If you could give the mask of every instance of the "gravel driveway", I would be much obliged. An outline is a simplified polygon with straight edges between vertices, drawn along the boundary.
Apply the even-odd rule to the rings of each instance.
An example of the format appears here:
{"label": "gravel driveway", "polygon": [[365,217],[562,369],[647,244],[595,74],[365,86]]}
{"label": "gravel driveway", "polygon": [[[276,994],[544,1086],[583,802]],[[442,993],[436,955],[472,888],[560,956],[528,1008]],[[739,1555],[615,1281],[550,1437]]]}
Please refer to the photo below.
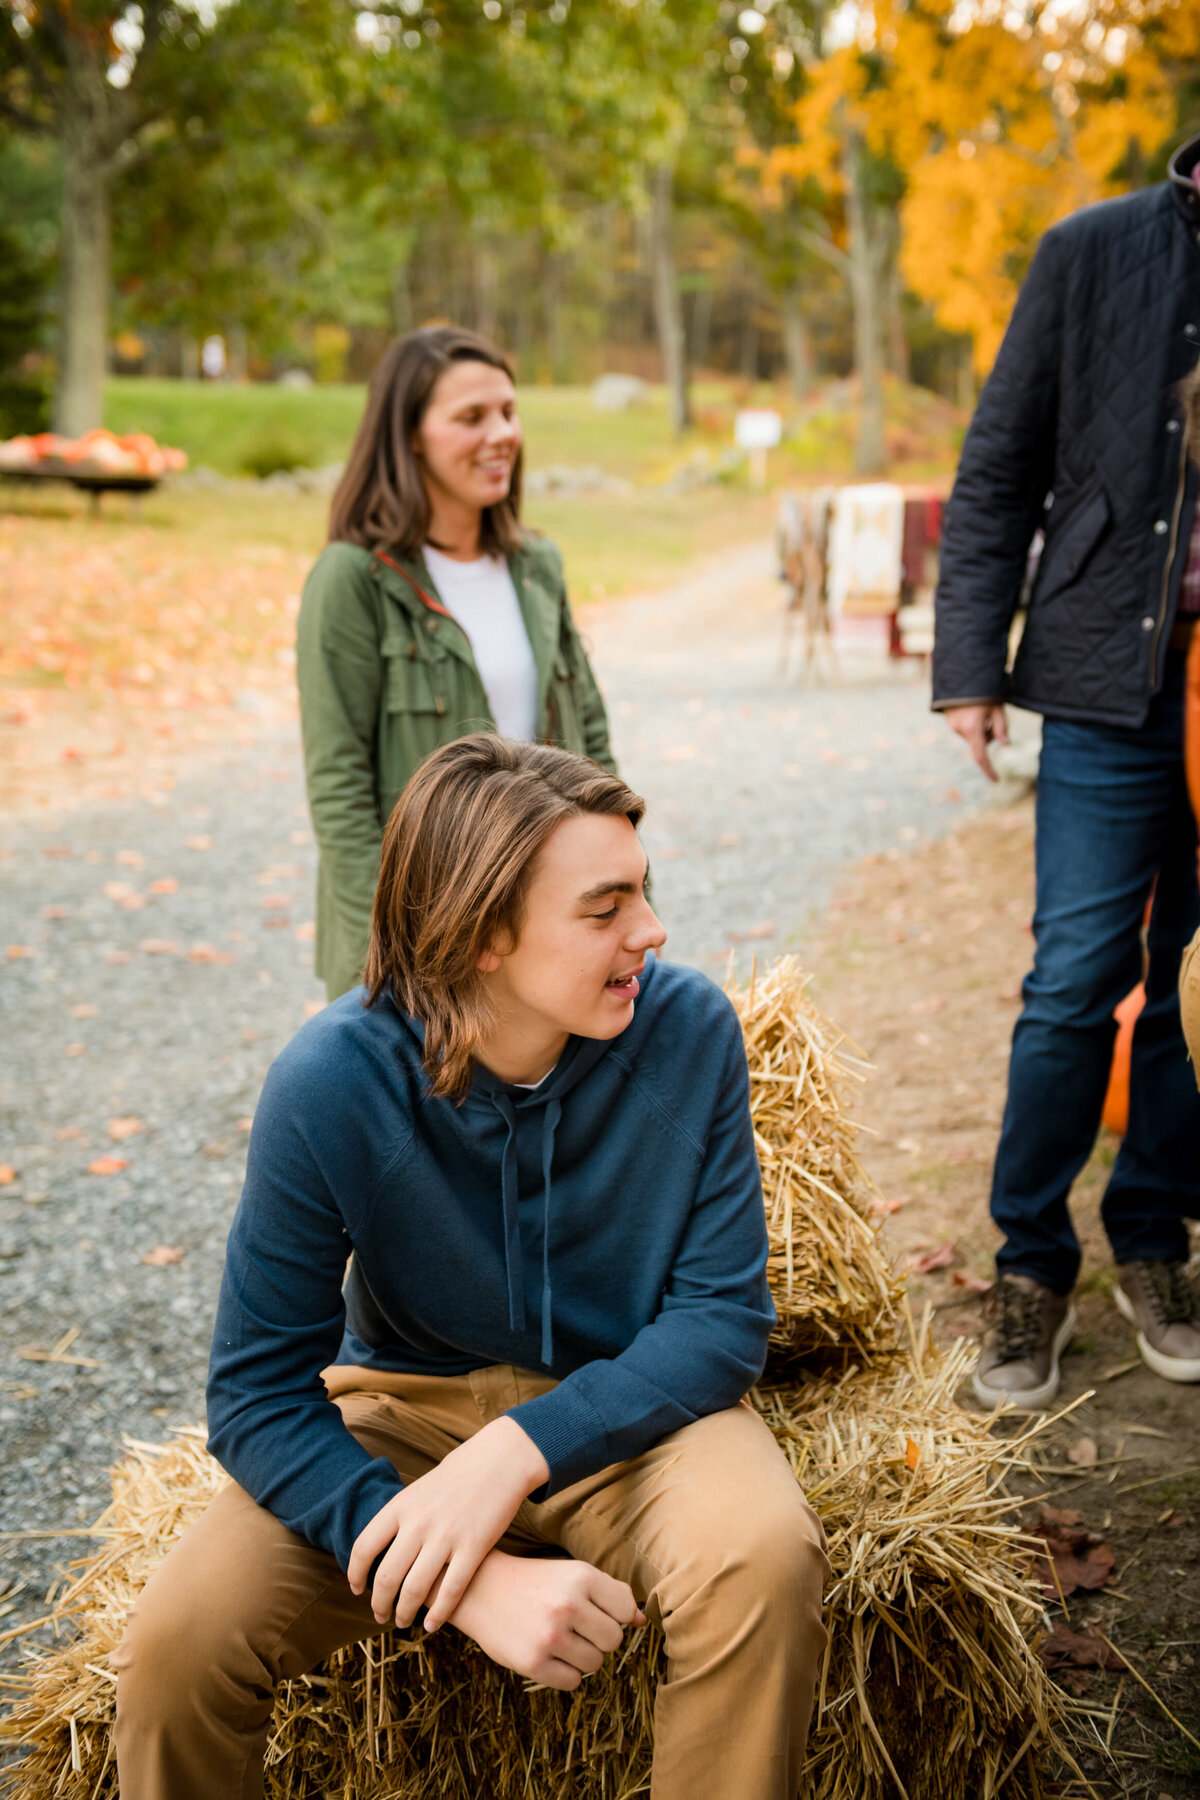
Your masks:
{"label": "gravel driveway", "polygon": [[[107,1503],[107,1471],[126,1435],[153,1439],[202,1414],[204,1371],[225,1235],[239,1190],[249,1121],[267,1065],[322,995],[310,972],[313,863],[294,727],[264,726],[257,751],[191,772],[156,806],[143,801],[7,822],[0,830],[0,963],[0,1162],[15,1174],[0,1191],[0,1523],[0,1544],[0,1632],[38,1613],[61,1567],[89,1546],[76,1532]],[[671,931],[670,954],[720,970],[737,933],[740,958],[779,953],[849,860],[944,832],[983,786],[927,706],[926,684],[916,666],[845,659],[840,684],[801,686],[775,674],[778,597],[766,549],[726,556],[666,595],[613,605],[587,618],[624,773],[652,802],[645,836],[655,865],[656,903]]]}

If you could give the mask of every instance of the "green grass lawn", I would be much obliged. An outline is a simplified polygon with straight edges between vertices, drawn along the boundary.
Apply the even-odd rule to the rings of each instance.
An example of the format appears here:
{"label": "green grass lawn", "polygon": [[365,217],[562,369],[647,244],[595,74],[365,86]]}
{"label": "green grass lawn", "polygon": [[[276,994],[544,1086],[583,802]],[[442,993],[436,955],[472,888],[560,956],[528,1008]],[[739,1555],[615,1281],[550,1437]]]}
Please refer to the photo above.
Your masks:
{"label": "green grass lawn", "polygon": [[[771,481],[845,479],[852,473],[856,410],[846,383],[828,383],[801,406],[792,401],[782,386],[728,381],[697,384],[692,391],[695,427],[679,439],[670,432],[665,389],[651,387],[645,400],[621,413],[597,412],[585,387],[526,387],[519,393],[529,468],[593,466],[640,484],[662,481],[699,452],[714,460],[732,447],[734,418],[739,405],[777,406],[785,418],[785,441],[770,459]],[[332,385],[296,390],[273,384],[239,385],[126,377],[109,379],[105,394],[105,423],[116,432],[143,430],[187,452],[193,465],[208,466],[229,477],[297,466],[318,467],[343,459],[361,416],[366,391],[360,386]],[[888,391],[888,435],[894,477],[920,478],[949,470],[955,461],[963,423],[950,404],[927,391],[891,382]]]}
{"label": "green grass lawn", "polygon": [[[268,467],[321,466],[344,458],[366,402],[364,387],[332,384],[299,391],[268,383],[245,386],[189,381],[114,377],[105,384],[105,423],[118,434],[139,429],[187,452],[193,465],[206,465],[228,476],[270,472]],[[732,439],[733,402],[729,386],[705,386],[697,390],[696,402],[703,424],[680,441],[670,432],[664,390],[652,390],[645,402],[622,413],[602,413],[593,408],[586,388],[525,388],[519,393],[529,467],[592,465],[639,482],[664,476],[698,448],[725,448]]]}

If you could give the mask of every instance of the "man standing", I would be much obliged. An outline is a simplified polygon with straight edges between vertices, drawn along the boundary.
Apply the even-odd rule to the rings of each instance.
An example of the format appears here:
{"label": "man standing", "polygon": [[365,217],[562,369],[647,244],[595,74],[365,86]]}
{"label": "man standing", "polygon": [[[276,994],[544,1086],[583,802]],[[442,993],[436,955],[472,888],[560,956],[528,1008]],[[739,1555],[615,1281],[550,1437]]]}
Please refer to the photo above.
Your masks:
{"label": "man standing", "polygon": [[[1188,801],[1183,758],[1184,675],[1188,644],[1200,612],[1200,525],[1197,470],[1187,456],[1178,389],[1200,352],[1200,136],[1175,151],[1165,183],[1082,210],[1048,231],[1040,245],[968,433],[946,518],[936,612],[932,700],[992,780],[989,744],[1007,742],[1004,701],[1044,714],[1037,804],[1035,954],[1013,1040],[1008,1096],[993,1178],[991,1213],[1003,1235],[991,1326],[973,1379],[978,1398],[1034,1410],[1052,1399],[1075,1318],[1070,1298],[1081,1259],[1066,1199],[1095,1142],[1111,1063],[1115,1006],[1143,975],[1141,924],[1151,895],[1145,1008],[1134,1031],[1128,1127],[1104,1197],[1101,1215],[1118,1265],[1117,1306],[1134,1325],[1142,1358],[1162,1377],[1200,1382],[1200,1305],[1186,1277],[1187,1217],[1200,1215],[1200,1101],[1181,1033],[1177,985],[1182,952],[1200,923],[1196,825]],[[1045,538],[1020,645],[1009,669],[1010,635],[1033,537],[1040,527]]]}

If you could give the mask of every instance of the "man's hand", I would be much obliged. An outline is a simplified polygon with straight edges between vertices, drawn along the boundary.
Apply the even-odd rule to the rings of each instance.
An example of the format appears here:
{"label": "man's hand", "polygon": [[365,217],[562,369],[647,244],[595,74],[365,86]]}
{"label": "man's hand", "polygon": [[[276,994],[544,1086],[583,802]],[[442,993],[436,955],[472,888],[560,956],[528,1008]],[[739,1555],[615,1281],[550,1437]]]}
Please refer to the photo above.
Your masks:
{"label": "man's hand", "polygon": [[569,1692],[579,1686],[583,1676],[599,1669],[606,1655],[619,1648],[626,1628],[646,1623],[629,1586],[582,1561],[515,1557],[494,1549],[483,1561],[450,1622],[477,1643],[493,1661],[543,1685]]}
{"label": "man's hand", "polygon": [[989,745],[993,743],[1008,745],[1010,741],[1007,729],[1005,707],[998,703],[984,703],[946,708],[942,714],[953,731],[964,739],[975,761],[989,781],[995,782],[999,779],[989,756]]}
{"label": "man's hand", "polygon": [[407,1629],[441,1575],[440,1584],[427,1612],[426,1629],[435,1630],[453,1614],[483,1560],[505,1532],[524,1499],[550,1478],[545,1458],[515,1420],[501,1416],[447,1455],[438,1466],[408,1486],[375,1515],[355,1541],[347,1573],[352,1592],[362,1594],[373,1563],[382,1555],[371,1592],[373,1615],[383,1625],[394,1614],[397,1625]]}

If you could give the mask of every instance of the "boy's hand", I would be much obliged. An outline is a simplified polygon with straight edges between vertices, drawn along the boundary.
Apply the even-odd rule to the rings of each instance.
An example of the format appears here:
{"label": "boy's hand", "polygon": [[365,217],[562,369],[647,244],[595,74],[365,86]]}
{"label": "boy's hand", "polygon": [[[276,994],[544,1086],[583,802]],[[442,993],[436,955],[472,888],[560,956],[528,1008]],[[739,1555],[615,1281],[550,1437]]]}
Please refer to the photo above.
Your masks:
{"label": "boy's hand", "polygon": [[375,1515],[354,1544],[347,1573],[352,1592],[363,1593],[372,1564],[382,1555],[370,1595],[375,1618],[382,1625],[394,1614],[397,1625],[407,1629],[441,1575],[437,1596],[429,1605],[425,1628],[435,1630],[453,1614],[481,1563],[507,1529],[523,1500],[549,1479],[549,1468],[541,1453],[514,1419],[497,1418],[445,1457],[438,1466],[408,1486]]}
{"label": "boy's hand", "polygon": [[567,1691],[577,1688],[584,1675],[599,1670],[605,1656],[619,1648],[626,1628],[646,1623],[628,1585],[581,1561],[515,1557],[494,1549],[483,1561],[450,1622],[477,1643],[493,1661],[541,1684]]}

